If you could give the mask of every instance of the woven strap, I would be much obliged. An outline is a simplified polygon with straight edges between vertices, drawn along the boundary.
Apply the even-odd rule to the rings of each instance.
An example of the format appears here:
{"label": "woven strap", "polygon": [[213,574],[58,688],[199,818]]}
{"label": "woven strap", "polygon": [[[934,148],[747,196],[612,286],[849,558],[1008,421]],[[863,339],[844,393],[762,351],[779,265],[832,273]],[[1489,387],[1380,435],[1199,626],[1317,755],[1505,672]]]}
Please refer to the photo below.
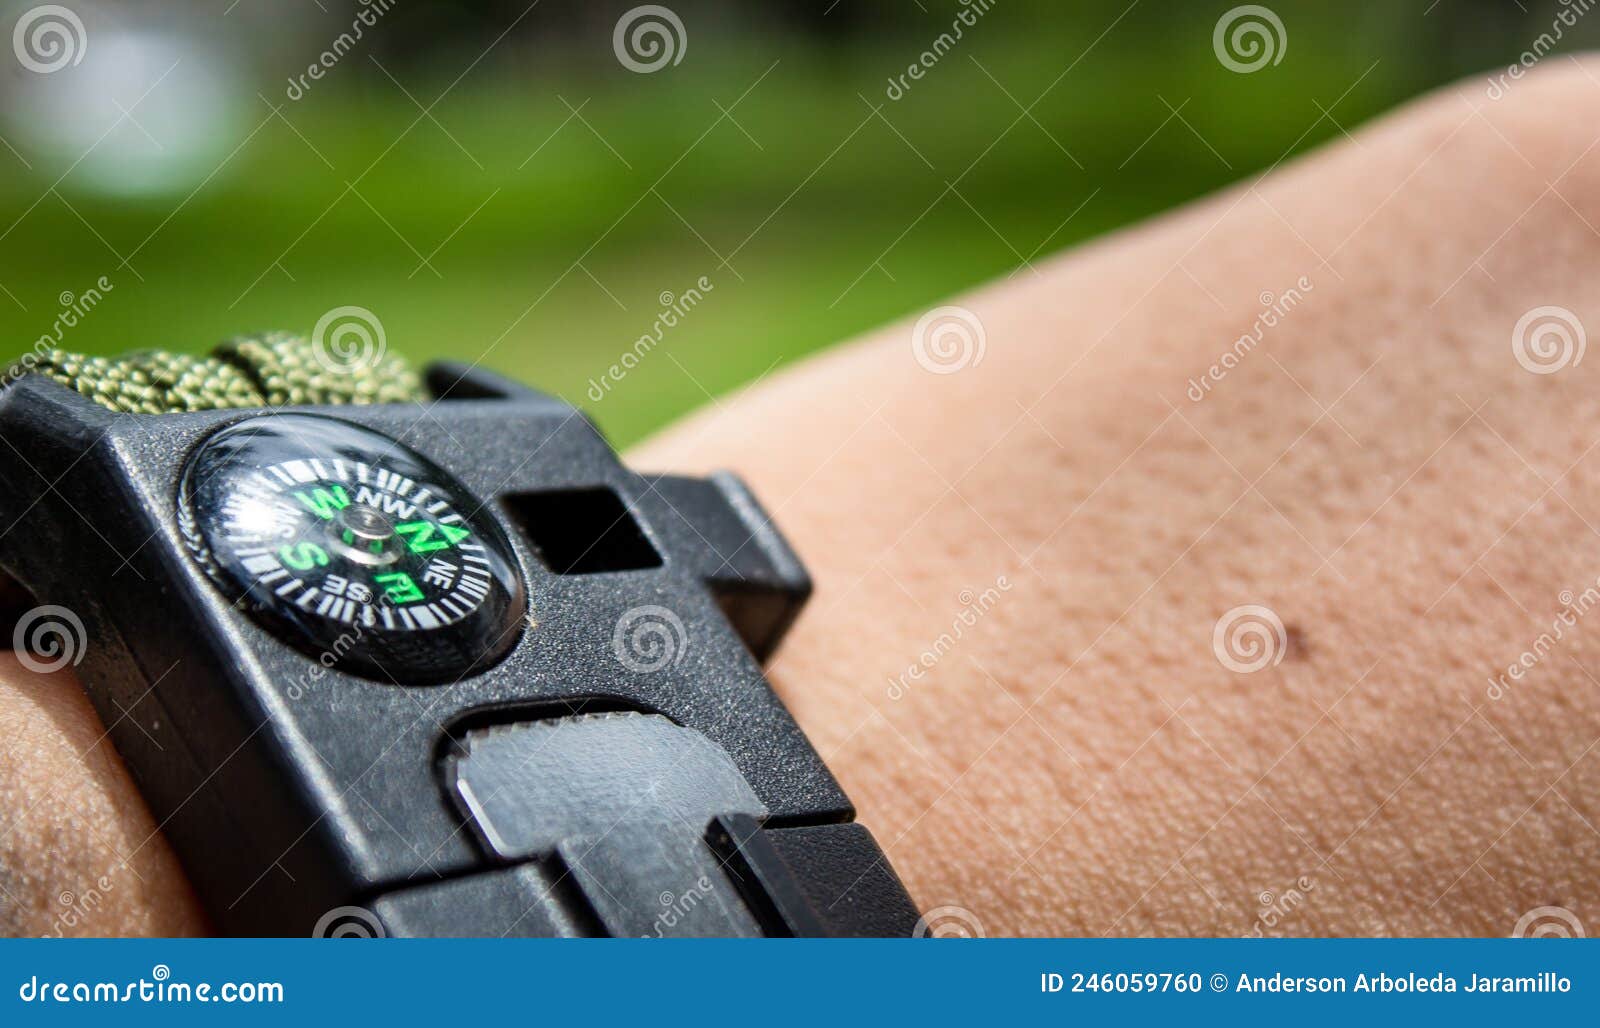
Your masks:
{"label": "woven strap", "polygon": [[403,359],[395,355],[345,362],[303,337],[277,332],[228,340],[203,357],[155,350],[137,351],[114,358],[80,355],[57,349],[29,355],[13,363],[5,374],[5,381],[27,371],[39,372],[118,412],[153,414],[221,409],[306,405],[394,403],[426,400],[421,380]]}

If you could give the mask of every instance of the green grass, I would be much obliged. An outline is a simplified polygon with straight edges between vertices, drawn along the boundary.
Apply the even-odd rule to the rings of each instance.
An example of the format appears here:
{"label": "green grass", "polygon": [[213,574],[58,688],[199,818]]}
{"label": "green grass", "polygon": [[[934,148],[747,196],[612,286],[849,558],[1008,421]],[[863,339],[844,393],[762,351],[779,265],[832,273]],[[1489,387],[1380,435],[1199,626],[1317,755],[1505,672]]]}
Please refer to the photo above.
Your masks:
{"label": "green grass", "polygon": [[[602,62],[544,69],[535,79],[491,60],[466,78],[432,111],[445,133],[359,56],[278,118],[248,93],[201,175],[261,125],[204,186],[197,175],[163,196],[113,199],[89,190],[75,170],[46,192],[71,160],[12,163],[0,186],[0,287],[0,327],[19,352],[50,327],[63,291],[80,292],[104,274],[115,284],[104,303],[64,338],[68,348],[101,353],[151,346],[199,350],[232,333],[275,327],[307,331],[328,308],[359,304],[380,316],[390,347],[421,361],[443,355],[475,360],[586,405],[586,386],[652,325],[664,290],[678,294],[705,274],[715,285],[703,303],[598,406],[596,418],[622,444],[772,368],[1066,246],[1199,195],[1340,133],[1318,103],[1349,127],[1451,72],[1410,59],[1404,30],[1291,19],[1292,59],[1252,76],[1226,73],[1211,55],[1208,11],[1175,25],[1167,13],[1140,9],[1072,67],[1019,124],[1017,103],[1030,104],[1122,9],[1091,7],[1079,22],[1038,27],[994,13],[900,102],[884,101],[885,78],[929,42],[941,23],[866,48],[825,53],[785,37],[700,37],[683,66],[639,77]],[[455,63],[433,76],[404,72],[406,89],[427,104],[459,73]],[[729,121],[718,116],[756,81]],[[281,80],[260,87],[281,104]]]}

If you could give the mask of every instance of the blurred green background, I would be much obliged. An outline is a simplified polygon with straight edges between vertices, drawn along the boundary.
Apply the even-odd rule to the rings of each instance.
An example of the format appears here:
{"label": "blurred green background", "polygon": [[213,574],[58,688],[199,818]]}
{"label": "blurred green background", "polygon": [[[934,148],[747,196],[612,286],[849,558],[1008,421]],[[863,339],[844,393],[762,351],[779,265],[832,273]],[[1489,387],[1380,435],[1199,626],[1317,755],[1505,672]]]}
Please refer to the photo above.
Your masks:
{"label": "blurred green background", "polygon": [[[782,364],[1084,239],[1163,210],[1320,144],[1429,87],[1513,63],[1544,34],[1564,52],[1600,37],[1600,14],[1561,25],[1562,3],[1456,1],[1268,4],[1283,26],[1276,63],[1242,74],[1219,61],[1212,34],[1232,3],[821,0],[816,3],[671,3],[676,63],[637,73],[618,60],[613,33],[632,3],[236,2],[67,5],[84,24],[77,61],[43,73],[8,59],[0,137],[0,321],[13,354],[30,348],[101,275],[112,285],[96,308],[59,334],[64,348],[105,354],[142,346],[202,350],[229,334],[274,327],[307,332],[331,307],[361,305],[380,318],[389,347],[420,361],[445,354],[482,363],[584,404],[621,444]],[[588,385],[653,325],[667,292],[678,297],[704,275],[714,289],[597,404]],[[889,82],[925,51],[944,52],[895,99]],[[290,84],[325,52],[340,51],[320,80]],[[32,4],[6,9],[15,51]],[[971,21],[951,47],[936,42],[964,10]]]}

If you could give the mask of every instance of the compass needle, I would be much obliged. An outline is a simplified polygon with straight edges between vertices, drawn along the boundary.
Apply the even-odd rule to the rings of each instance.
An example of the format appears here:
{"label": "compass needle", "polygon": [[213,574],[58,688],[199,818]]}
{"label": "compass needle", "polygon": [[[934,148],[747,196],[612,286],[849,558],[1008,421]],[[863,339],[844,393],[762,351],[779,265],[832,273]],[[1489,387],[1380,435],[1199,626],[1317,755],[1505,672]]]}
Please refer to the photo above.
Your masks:
{"label": "compass needle", "polygon": [[[521,577],[508,542],[465,488],[424,457],[377,433],[333,418],[295,414],[248,420],[216,432],[192,457],[184,477],[183,502],[199,531],[192,537],[215,581],[231,595],[241,595],[257,620],[293,646],[359,674],[405,681],[438,681],[456,677],[491,664],[515,642],[527,608]],[[485,542],[471,573],[457,573],[456,563],[442,559],[471,539]],[[341,481],[353,464],[357,480]],[[388,608],[414,610],[397,618]]]}

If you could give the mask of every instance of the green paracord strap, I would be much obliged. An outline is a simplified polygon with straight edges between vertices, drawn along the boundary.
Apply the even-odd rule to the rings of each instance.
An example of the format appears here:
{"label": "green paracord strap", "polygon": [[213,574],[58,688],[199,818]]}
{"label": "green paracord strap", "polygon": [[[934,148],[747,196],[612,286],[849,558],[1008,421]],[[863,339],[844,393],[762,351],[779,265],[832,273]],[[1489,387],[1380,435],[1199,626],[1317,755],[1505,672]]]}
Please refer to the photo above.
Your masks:
{"label": "green paracord strap", "polygon": [[108,408],[120,412],[153,414],[222,409],[308,405],[416,402],[427,398],[419,377],[400,356],[383,355],[345,362],[305,337],[275,332],[231,339],[204,356],[150,350],[133,352],[116,358],[89,356],[58,350],[30,354],[13,363],[3,376],[6,381],[28,371],[44,374]]}

